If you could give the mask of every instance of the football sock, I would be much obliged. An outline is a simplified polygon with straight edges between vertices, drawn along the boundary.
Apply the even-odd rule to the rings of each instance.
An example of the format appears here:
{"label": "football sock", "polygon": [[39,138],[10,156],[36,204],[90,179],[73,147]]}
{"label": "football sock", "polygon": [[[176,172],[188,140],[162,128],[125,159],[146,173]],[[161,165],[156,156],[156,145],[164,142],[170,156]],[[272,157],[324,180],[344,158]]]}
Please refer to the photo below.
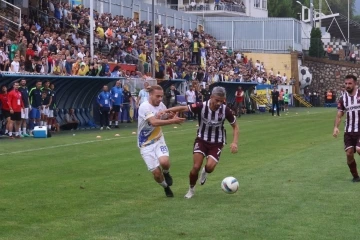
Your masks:
{"label": "football sock", "polygon": [[191,173],[191,171],[189,176],[190,182],[190,186],[191,188],[195,186],[198,178],[198,173],[194,174]]}
{"label": "football sock", "polygon": [[6,134],[9,132],[6,128],[5,133]]}
{"label": "football sock", "polygon": [[115,121],[115,125],[117,126],[118,125],[118,121]]}
{"label": "football sock", "polygon": [[51,125],[49,125],[47,126],[50,131],[51,129]]}
{"label": "football sock", "polygon": [[169,173],[169,169],[165,170],[167,169],[163,169],[163,173],[165,174]]}
{"label": "football sock", "polygon": [[26,127],[24,128],[23,129],[23,134],[26,134],[26,129],[27,131]]}
{"label": "football sock", "polygon": [[44,122],[42,121],[40,121],[40,126],[43,126]]}
{"label": "football sock", "polygon": [[9,132],[9,136],[12,136],[12,132]]}
{"label": "football sock", "polygon": [[109,125],[112,126],[112,121],[111,122],[110,120]]}
{"label": "football sock", "polygon": [[354,178],[358,178],[359,176],[358,174],[356,161],[354,160],[352,163],[348,164],[349,168],[351,173]]}
{"label": "football sock", "polygon": [[168,186],[165,180],[164,180],[160,183],[159,183],[161,186],[165,188],[168,187]]}

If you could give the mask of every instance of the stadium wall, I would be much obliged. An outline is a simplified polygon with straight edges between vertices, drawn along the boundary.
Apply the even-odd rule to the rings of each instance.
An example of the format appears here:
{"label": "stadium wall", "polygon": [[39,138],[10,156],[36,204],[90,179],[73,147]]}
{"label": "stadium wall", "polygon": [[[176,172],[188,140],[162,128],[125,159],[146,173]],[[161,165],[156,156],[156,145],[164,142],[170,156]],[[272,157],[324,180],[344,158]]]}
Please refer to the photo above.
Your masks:
{"label": "stadium wall", "polygon": [[313,76],[311,84],[309,86],[309,91],[311,92],[315,91],[320,92],[321,96],[321,104],[325,103],[324,102],[324,92],[330,89],[337,91],[341,90],[341,86],[343,86],[343,81],[346,75],[351,74],[355,75],[355,76],[359,77],[360,67],[359,65],[352,63],[348,62],[332,61],[334,60],[314,58],[306,56],[303,65],[308,67]]}
{"label": "stadium wall", "polygon": [[269,72],[272,67],[275,75],[279,71],[281,75],[282,76],[285,72],[288,77],[289,80],[291,76],[292,78],[291,65],[291,54],[281,54],[261,53],[245,53],[249,60],[251,57],[254,63],[257,60],[261,61],[259,62],[264,62],[264,65],[267,71]]}
{"label": "stadium wall", "polygon": [[204,25],[206,32],[214,36],[219,41],[225,43],[227,47],[230,47],[235,50],[266,53],[288,53],[291,51],[302,51],[302,47],[301,43],[302,39],[301,30],[301,24],[298,20],[290,18],[262,18],[240,17],[206,17]]}
{"label": "stadium wall", "polygon": [[[118,1],[100,0],[96,0],[94,8],[101,13],[111,13],[114,15],[122,15],[129,18],[139,18],[139,21],[151,21],[152,17],[151,5],[138,0],[122,0]],[[177,11],[161,6],[156,5],[155,10],[155,15],[156,23],[160,23],[166,26],[173,26],[176,28],[181,28],[185,30],[193,29],[197,28],[199,22],[197,16]],[[90,0],[82,0],[85,7],[90,7]]]}

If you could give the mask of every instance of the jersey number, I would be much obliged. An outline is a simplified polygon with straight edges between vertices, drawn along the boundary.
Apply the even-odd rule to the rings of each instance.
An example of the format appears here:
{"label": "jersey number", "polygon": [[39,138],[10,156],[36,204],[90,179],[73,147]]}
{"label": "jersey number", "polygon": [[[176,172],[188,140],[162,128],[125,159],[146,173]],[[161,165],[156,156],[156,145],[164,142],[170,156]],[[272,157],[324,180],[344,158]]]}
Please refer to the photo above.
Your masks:
{"label": "jersey number", "polygon": [[168,151],[168,150],[167,146],[160,146],[160,149],[162,153],[167,153]]}

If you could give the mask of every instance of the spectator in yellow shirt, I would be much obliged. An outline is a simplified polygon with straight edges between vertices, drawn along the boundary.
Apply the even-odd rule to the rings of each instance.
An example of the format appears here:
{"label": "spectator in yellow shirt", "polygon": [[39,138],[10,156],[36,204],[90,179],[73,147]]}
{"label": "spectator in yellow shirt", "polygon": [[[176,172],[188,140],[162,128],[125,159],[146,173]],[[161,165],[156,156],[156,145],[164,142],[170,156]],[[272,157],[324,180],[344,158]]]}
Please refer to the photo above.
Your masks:
{"label": "spectator in yellow shirt", "polygon": [[78,72],[78,76],[83,76],[87,75],[88,71],[86,71],[86,67],[85,63],[81,63],[80,66],[80,68]]}

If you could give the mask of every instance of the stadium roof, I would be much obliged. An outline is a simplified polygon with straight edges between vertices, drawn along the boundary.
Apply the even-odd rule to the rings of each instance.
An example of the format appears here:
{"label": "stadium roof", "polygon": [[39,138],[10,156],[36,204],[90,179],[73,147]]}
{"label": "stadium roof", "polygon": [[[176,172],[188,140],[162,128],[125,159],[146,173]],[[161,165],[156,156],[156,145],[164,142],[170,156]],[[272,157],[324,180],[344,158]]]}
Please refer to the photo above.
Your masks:
{"label": "stadium roof", "polygon": [[[314,21],[319,22],[321,19],[321,26],[326,28],[326,31],[330,33],[331,37],[342,39],[347,42],[348,34],[348,18],[341,14],[337,13],[335,14],[318,16],[314,18]],[[350,42],[353,44],[359,44],[360,42],[360,24],[350,19]],[[309,21],[304,21],[307,22]]]}

